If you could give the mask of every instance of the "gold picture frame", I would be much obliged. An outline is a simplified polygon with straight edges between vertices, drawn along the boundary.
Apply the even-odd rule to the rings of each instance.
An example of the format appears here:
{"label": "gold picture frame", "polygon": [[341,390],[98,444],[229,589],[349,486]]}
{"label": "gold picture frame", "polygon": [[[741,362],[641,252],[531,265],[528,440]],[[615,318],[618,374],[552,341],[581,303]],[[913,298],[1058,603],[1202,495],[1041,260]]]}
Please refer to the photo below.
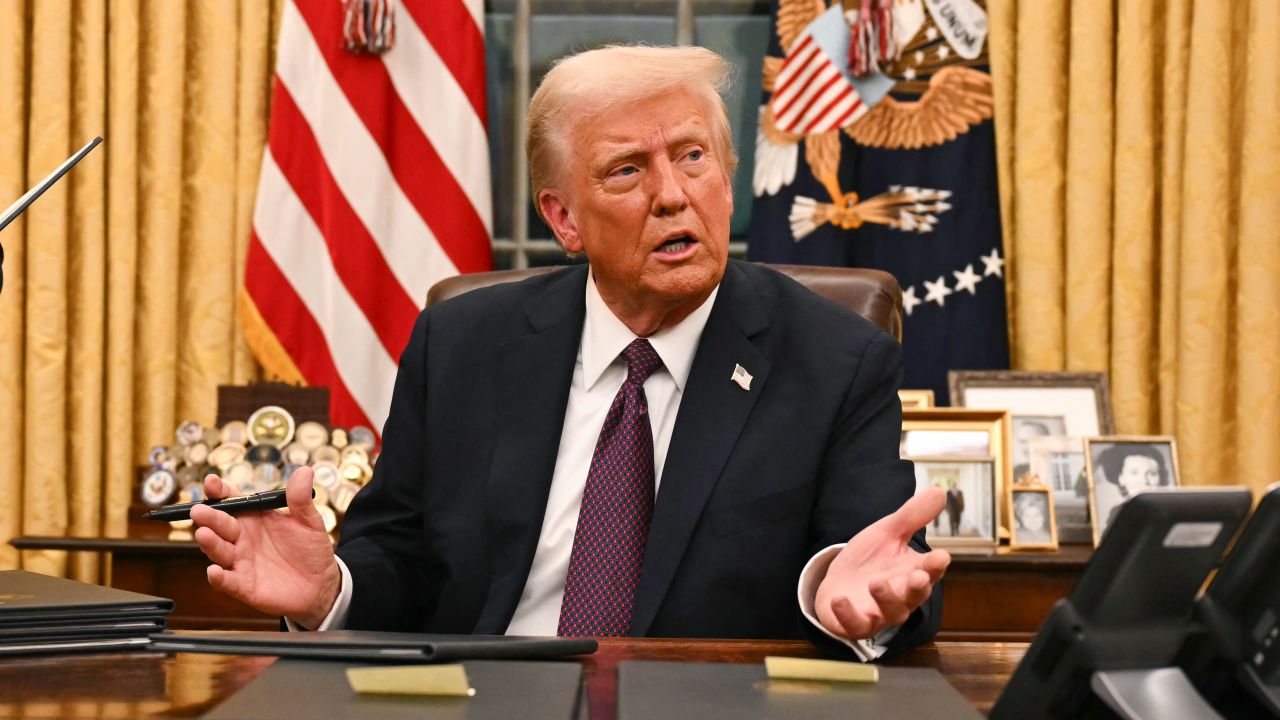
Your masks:
{"label": "gold picture frame", "polygon": [[1005,410],[994,410],[959,408],[928,408],[924,409],[904,409],[900,456],[907,459],[916,457],[977,458],[991,458],[994,462],[998,493],[1001,498],[1011,481],[1010,448],[1010,413]]}
{"label": "gold picture frame", "polygon": [[932,408],[936,406],[935,397],[935,392],[931,389],[900,389],[898,392],[902,408],[907,409]]}
{"label": "gold picture frame", "polygon": [[[1086,475],[1088,484],[1090,514],[1092,519],[1094,548],[1099,545],[1114,513],[1123,502],[1137,492],[1164,487],[1180,487],[1180,481],[1175,438],[1171,436],[1115,435],[1085,438]],[[1135,467],[1128,462],[1134,456],[1143,458]],[[1133,476],[1134,480],[1123,480],[1120,476]],[[1127,452],[1115,450],[1125,448]]]}
{"label": "gold picture frame", "polygon": [[1058,535],[1052,489],[1042,484],[1028,485],[1015,485],[1010,487],[1006,500],[1010,514],[1010,550],[1043,550],[1056,551],[1059,547]]}

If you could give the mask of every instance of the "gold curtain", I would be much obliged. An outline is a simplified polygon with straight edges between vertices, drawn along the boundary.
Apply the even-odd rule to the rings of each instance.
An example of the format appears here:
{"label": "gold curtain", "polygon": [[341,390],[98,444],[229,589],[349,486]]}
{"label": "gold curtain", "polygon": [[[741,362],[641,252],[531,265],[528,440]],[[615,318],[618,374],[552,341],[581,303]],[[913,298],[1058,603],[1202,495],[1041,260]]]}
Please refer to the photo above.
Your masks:
{"label": "gold curtain", "polygon": [[235,313],[266,126],[278,4],[247,0],[0,0],[0,194],[6,204],[48,173],[83,143],[100,133],[105,142],[3,233],[5,283],[0,299],[0,504],[0,568],[22,567],[96,581],[97,557],[65,558],[60,552],[18,553],[8,543],[15,535],[124,536],[136,471],[150,445],[170,442],[180,421],[214,422],[217,384],[249,382],[258,375]]}
{"label": "gold curtain", "polygon": [[1273,0],[989,0],[990,32],[1003,217],[1009,266],[1014,366],[1030,370],[1109,371],[1118,432],[1172,435],[1177,439],[1182,480],[1187,484],[1247,484],[1257,492],[1280,478],[1280,7]]}

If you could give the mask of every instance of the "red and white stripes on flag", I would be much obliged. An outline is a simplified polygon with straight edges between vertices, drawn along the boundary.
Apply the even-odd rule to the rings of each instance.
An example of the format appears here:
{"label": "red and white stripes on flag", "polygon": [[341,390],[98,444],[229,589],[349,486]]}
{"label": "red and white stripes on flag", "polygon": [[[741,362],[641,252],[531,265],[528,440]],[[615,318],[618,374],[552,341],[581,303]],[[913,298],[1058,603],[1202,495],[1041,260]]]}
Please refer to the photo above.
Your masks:
{"label": "red and white stripes on flag", "polygon": [[332,423],[343,426],[363,425],[381,431],[389,407],[397,362],[432,283],[450,275],[491,269],[491,204],[486,119],[482,0],[398,0],[394,46],[383,55],[356,55],[344,49],[344,4],[336,0],[284,0],[268,141],[263,159],[240,308],[251,347],[268,373],[291,382],[330,388]]}
{"label": "red and white stripes on flag", "polygon": [[809,32],[805,32],[796,42],[788,53],[775,82],[775,89],[770,102],[776,126],[785,132],[801,135],[825,133],[845,126],[856,120],[868,111],[855,89],[836,64]]}

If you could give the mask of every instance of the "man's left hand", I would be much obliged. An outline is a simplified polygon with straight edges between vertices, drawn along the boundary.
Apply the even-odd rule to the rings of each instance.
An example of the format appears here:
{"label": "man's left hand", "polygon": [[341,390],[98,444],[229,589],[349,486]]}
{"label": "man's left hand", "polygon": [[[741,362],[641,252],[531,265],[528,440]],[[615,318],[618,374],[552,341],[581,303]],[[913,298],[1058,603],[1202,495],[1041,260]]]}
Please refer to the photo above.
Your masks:
{"label": "man's left hand", "polygon": [[895,512],[869,526],[854,536],[832,561],[817,592],[815,605],[818,619],[829,632],[847,639],[872,638],[884,628],[903,624],[912,612],[929,598],[934,584],[941,579],[950,561],[950,555],[942,549],[921,554],[908,545],[913,534],[935,518],[946,505],[946,494],[939,488],[930,488],[910,499]]}

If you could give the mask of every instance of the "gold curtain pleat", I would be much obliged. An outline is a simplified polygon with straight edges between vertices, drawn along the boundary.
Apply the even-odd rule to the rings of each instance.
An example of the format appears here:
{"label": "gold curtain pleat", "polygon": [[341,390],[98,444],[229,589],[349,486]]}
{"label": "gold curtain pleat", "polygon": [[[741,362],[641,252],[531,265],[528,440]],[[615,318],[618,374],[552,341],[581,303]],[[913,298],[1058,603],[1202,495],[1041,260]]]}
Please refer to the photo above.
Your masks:
{"label": "gold curtain pleat", "polygon": [[138,472],[150,445],[173,443],[174,428],[185,419],[214,423],[217,384],[252,382],[259,375],[235,311],[267,123],[273,44],[281,4],[240,0],[6,0],[0,4],[0,92],[9,100],[0,107],[0,193],[15,198],[96,134],[106,141],[3,233],[5,284],[0,300],[0,494],[0,564],[97,581],[99,560],[93,555],[68,559],[60,552],[30,552],[21,557],[7,542],[17,535],[124,536]]}
{"label": "gold curtain pleat", "polygon": [[[23,383],[25,321],[24,308],[25,279],[21,270],[25,261],[26,220],[18,220],[0,234],[0,242],[4,249],[4,282],[0,294],[0,496],[8,499],[0,505],[0,567],[11,568],[18,565],[18,552],[7,543],[9,539],[21,533],[24,501]],[[0,133],[6,140],[0,143],[0,190],[5,198],[17,198],[25,191],[26,161],[27,95],[17,91],[26,85],[28,27],[26,9],[23,3],[0,2],[0,92],[10,92],[8,101],[0,104]]]}
{"label": "gold curtain pleat", "polygon": [[992,59],[1007,251],[1009,258],[1014,367],[1033,370],[1108,371],[1117,425],[1121,433],[1175,435],[1183,481],[1189,484],[1247,484],[1258,492],[1280,476],[1280,212],[1275,201],[1280,186],[1280,5],[1270,1],[1168,0],[1049,0],[1033,3],[990,0]]}

